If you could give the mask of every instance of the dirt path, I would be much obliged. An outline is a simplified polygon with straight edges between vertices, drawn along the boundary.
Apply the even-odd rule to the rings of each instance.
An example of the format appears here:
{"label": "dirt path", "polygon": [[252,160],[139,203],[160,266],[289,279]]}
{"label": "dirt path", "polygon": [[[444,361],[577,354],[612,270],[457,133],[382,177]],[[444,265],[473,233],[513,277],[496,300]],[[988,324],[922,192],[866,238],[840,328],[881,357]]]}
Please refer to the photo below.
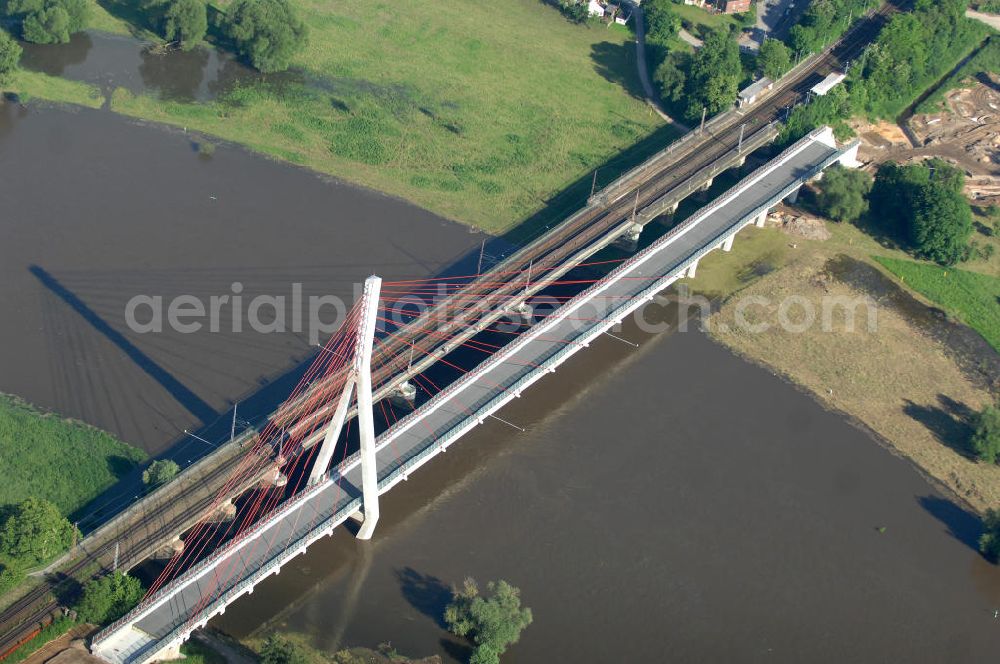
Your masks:
{"label": "dirt path", "polygon": [[649,76],[649,71],[646,58],[644,14],[639,4],[630,4],[635,23],[637,63],[639,77],[646,96],[647,103],[667,122],[684,131],[690,130],[687,126],[677,121],[666,113],[661,107],[659,103]]}

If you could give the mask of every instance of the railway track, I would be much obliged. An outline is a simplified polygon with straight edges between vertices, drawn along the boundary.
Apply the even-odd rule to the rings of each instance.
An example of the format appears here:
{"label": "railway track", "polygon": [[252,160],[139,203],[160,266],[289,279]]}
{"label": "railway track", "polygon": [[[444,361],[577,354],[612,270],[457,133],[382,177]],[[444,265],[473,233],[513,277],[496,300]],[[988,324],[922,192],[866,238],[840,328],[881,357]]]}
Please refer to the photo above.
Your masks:
{"label": "railway track", "polygon": [[[38,586],[0,613],[0,660],[16,647],[49,616],[59,608],[58,595],[61,590],[69,588],[74,582],[83,583],[86,579],[76,577],[83,575],[90,566],[97,565],[100,570],[108,568],[115,555],[115,544],[119,543],[119,567],[129,569],[152,555],[160,543],[187,529],[212,508],[217,494],[210,492],[203,499],[170,516],[168,521],[163,521],[168,506],[143,515],[129,527],[130,533],[148,533],[136,541],[135,536],[112,537],[58,572],[58,577]],[[225,482],[245,459],[243,455],[237,455],[220,464],[198,480],[203,483],[212,484]],[[265,464],[270,461],[262,458]]]}

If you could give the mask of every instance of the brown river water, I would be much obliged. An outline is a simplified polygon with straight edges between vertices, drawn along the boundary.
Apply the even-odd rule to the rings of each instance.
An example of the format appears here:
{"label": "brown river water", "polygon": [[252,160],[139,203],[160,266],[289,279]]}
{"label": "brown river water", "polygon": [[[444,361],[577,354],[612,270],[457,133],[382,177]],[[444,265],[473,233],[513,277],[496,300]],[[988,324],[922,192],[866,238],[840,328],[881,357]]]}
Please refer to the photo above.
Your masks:
{"label": "brown river water", "polygon": [[[620,336],[640,342],[640,349],[605,337],[501,413],[525,432],[491,420],[385,497],[375,539],[359,544],[345,529],[320,542],[212,623],[237,637],[278,629],[303,633],[320,649],[390,642],[403,653],[461,659],[468,653],[438,623],[449,586],[469,574],[483,581],[503,577],[520,587],[536,618],[504,662],[987,662],[1000,654],[1000,572],[974,552],[979,523],[868,435],[770,373],[743,361],[697,332],[645,337],[627,325]],[[0,105],[0,299],[6,311],[0,328],[0,389],[107,429],[155,454],[186,439],[182,430],[228,421],[231,404],[283,386],[312,351],[305,334],[214,333],[138,335],[123,326],[123,306],[135,294],[225,294],[239,280],[247,293],[285,293],[295,281],[309,294],[351,294],[354,283],[373,271],[390,278],[438,273],[478,248],[482,236],[400,201],[221,146],[210,159],[197,155],[197,137],[130,122],[106,112],[51,110]]]}

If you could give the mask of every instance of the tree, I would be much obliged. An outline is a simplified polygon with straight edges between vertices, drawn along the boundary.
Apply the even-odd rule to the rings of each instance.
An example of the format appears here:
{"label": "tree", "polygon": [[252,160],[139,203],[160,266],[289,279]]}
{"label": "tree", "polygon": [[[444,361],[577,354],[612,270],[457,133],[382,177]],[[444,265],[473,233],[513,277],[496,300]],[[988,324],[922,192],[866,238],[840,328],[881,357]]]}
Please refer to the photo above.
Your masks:
{"label": "tree", "polygon": [[919,188],[916,195],[914,215],[910,235],[910,239],[918,255],[945,265],[951,265],[962,259],[965,255],[972,229],[972,216],[969,204],[962,194],[938,182],[928,182]]}
{"label": "tree", "polygon": [[976,417],[974,424],[974,431],[971,438],[971,447],[981,461],[988,463],[996,463],[1000,457],[1000,408],[988,404]]}
{"label": "tree", "polygon": [[89,581],[85,584],[82,595],[75,608],[81,621],[102,625],[115,621],[136,606],[143,596],[144,590],[140,580],[120,572],[116,572],[98,579]]}
{"label": "tree", "polygon": [[207,31],[207,9],[204,0],[171,0],[164,17],[164,35],[169,40],[180,42],[183,49],[188,50],[203,39]]}
{"label": "tree", "polygon": [[838,164],[828,169],[824,174],[819,186],[820,192],[817,198],[817,202],[821,212],[828,217],[837,221],[845,221],[852,222],[858,219],[868,208],[866,197],[872,186],[872,179],[869,174],[861,170],[845,168]]}
{"label": "tree", "polygon": [[235,0],[228,10],[225,28],[228,35],[233,41],[237,51],[261,72],[275,72],[287,69],[294,54],[304,46],[308,31],[287,0]]}
{"label": "tree", "polygon": [[764,76],[776,80],[789,70],[791,63],[791,53],[789,48],[780,40],[768,38],[760,46],[757,56],[756,64],[758,72]]}
{"label": "tree", "polygon": [[647,40],[662,45],[666,45],[670,39],[677,34],[681,26],[681,20],[672,8],[673,0],[647,0],[643,7],[646,23]]}
{"label": "tree", "polygon": [[308,658],[300,647],[289,640],[277,634],[273,634],[267,638],[262,647],[260,653],[260,660],[261,664],[308,664]]}
{"label": "tree", "polygon": [[26,566],[35,565],[48,561],[69,548],[73,543],[78,531],[60,512],[54,504],[46,500],[35,498],[28,498],[16,507],[13,514],[7,518],[0,533],[0,549],[17,562]]}
{"label": "tree", "polygon": [[983,520],[984,531],[979,540],[980,551],[986,558],[995,563],[1000,562],[1000,510],[992,509],[988,509]]}
{"label": "tree", "polygon": [[933,159],[921,164],[899,165],[891,162],[883,165],[878,171],[869,198],[873,216],[903,243],[908,244],[916,255],[947,265],[953,264],[964,257],[972,230],[971,209],[963,194],[964,176],[962,171],[939,159]]}
{"label": "tree", "polygon": [[521,632],[533,621],[531,610],[520,606],[520,591],[503,580],[489,583],[486,588],[492,596],[488,597],[480,596],[478,586],[473,579],[467,577],[461,590],[453,590],[451,603],[446,607],[444,618],[451,632],[459,636],[471,638],[476,647],[469,664],[498,664],[500,656],[509,645],[518,642]]}
{"label": "tree", "polygon": [[686,97],[689,101],[685,114],[688,119],[696,119],[700,117],[704,107],[709,114],[715,114],[731,106],[736,98],[739,83],[743,75],[738,45],[729,30],[722,29],[711,31],[707,36],[701,49],[694,55],[687,79]]}
{"label": "tree", "polygon": [[684,92],[687,76],[685,72],[689,65],[690,58],[685,52],[670,52],[660,65],[656,69],[653,77],[661,92],[661,96],[665,99],[676,102],[682,98]]}
{"label": "tree", "polygon": [[11,76],[17,69],[22,50],[19,44],[5,31],[0,28],[0,84],[4,84],[10,80]]}
{"label": "tree", "polygon": [[143,473],[142,477],[144,484],[154,487],[159,486],[168,482],[176,476],[180,469],[177,463],[171,460],[157,460],[152,463]]}
{"label": "tree", "polygon": [[89,15],[89,6],[86,0],[8,0],[7,13],[16,19],[20,19],[22,37],[27,41],[37,43],[64,43],[69,41],[71,35],[84,29]]}

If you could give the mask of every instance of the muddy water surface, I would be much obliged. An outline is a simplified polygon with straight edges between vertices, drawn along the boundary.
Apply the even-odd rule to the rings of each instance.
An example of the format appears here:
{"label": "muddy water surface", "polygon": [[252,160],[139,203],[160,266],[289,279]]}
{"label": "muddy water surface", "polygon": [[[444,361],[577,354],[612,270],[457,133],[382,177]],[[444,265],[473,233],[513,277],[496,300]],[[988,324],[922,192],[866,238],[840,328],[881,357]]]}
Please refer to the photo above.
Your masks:
{"label": "muddy water surface", "polygon": [[[480,236],[402,201],[321,178],[306,171],[254,156],[241,149],[220,146],[209,160],[196,152],[198,139],[184,133],[143,126],[103,111],[43,110],[0,102],[0,235],[0,298],[5,311],[0,327],[0,390],[103,428],[155,454],[192,430],[223,419],[227,435],[231,402],[251,396],[313,354],[308,333],[308,297],[334,294],[351,302],[356,283],[375,272],[389,279],[435,274],[479,244]],[[234,282],[242,289],[243,311],[257,294],[286,297],[285,333],[233,332],[231,308],[221,310],[219,331],[135,333],[125,323],[125,306],[136,295],[163,296],[164,314],[172,299],[186,294],[206,303],[213,296],[234,295]],[[301,283],[303,305],[302,332],[292,331],[293,286]],[[268,307],[258,316],[264,323],[274,319]],[[333,320],[335,310],[323,309],[323,320]]]}
{"label": "muddy water surface", "polygon": [[305,634],[319,648],[388,643],[410,655],[440,654],[448,661],[463,661],[469,653],[438,624],[451,585],[469,574],[481,579],[505,578],[519,586],[536,619],[505,662],[927,662],[986,662],[1000,652],[1000,571],[973,551],[979,522],[933,489],[911,466],[780,379],[737,358],[696,332],[655,339],[637,351],[608,337],[530,390],[500,414],[528,431],[522,433],[491,420],[388,495],[374,541],[359,544],[345,530],[319,542],[214,622],[237,637],[280,630]]}

